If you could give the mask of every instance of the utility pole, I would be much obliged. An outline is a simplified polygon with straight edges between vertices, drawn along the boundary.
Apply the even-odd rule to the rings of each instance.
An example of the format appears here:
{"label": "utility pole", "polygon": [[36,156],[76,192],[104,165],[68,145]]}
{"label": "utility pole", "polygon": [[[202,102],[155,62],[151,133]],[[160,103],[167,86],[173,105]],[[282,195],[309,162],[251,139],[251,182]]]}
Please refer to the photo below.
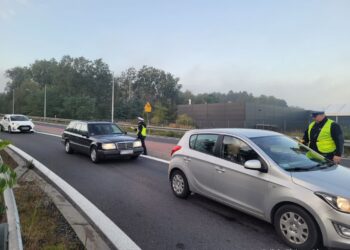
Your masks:
{"label": "utility pole", "polygon": [[13,115],[15,111],[15,89],[13,89],[13,97],[12,110]]}
{"label": "utility pole", "polygon": [[112,102],[111,106],[112,104],[111,109],[111,121],[113,124],[114,120],[114,83],[115,85],[114,80],[114,73],[112,73]]}
{"label": "utility pole", "polygon": [[44,86],[44,121],[46,121],[46,83]]}

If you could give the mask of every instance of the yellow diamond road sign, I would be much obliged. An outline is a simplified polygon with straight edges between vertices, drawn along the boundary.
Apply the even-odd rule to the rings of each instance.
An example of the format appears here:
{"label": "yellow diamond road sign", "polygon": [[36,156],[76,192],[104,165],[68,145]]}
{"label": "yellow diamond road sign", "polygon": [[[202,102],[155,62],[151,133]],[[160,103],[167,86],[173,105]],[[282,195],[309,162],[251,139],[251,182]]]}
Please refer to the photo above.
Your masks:
{"label": "yellow diamond road sign", "polygon": [[150,113],[152,111],[152,107],[150,103],[148,102],[147,102],[144,107],[144,111],[148,113]]}

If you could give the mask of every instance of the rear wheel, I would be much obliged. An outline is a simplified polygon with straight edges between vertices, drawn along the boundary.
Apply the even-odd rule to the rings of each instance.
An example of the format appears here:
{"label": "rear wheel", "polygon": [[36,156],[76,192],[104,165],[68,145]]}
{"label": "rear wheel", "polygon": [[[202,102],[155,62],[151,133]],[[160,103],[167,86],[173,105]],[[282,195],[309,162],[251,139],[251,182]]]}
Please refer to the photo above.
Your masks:
{"label": "rear wheel", "polygon": [[306,250],[312,249],[316,249],[319,247],[321,240],[321,235],[318,229],[318,227],[314,219],[302,208],[298,206],[294,205],[284,205],[277,210],[274,217],[274,226],[279,236],[283,239],[285,243],[293,249]]}
{"label": "rear wheel", "polygon": [[97,150],[95,146],[93,146],[90,151],[90,158],[93,163],[98,163],[100,160],[98,156]]}
{"label": "rear wheel", "polygon": [[186,177],[183,172],[179,170],[175,170],[171,175],[171,187],[173,192],[177,197],[182,198],[184,199],[188,197],[190,193],[188,182]]}
{"label": "rear wheel", "polygon": [[67,140],[65,143],[65,149],[66,153],[71,154],[73,153],[73,149],[72,149],[69,141]]}

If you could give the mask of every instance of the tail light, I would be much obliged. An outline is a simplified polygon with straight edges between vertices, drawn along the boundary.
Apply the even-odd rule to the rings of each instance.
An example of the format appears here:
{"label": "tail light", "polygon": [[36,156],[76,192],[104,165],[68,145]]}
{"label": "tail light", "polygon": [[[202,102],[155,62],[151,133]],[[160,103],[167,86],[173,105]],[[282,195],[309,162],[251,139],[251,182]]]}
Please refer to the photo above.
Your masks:
{"label": "tail light", "polygon": [[171,156],[176,152],[182,148],[182,147],[177,145],[175,146],[174,146],[171,152]]}

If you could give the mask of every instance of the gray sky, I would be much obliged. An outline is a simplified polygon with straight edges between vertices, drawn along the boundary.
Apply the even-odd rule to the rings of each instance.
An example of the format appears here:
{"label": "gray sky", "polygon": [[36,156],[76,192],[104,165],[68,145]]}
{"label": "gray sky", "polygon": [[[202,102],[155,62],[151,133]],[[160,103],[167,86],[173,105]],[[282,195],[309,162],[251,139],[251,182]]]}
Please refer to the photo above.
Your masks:
{"label": "gray sky", "polygon": [[139,67],[147,65],[163,69],[179,77],[184,90],[188,89],[196,93],[216,91],[222,92],[247,90],[255,95],[265,94],[283,98],[291,105],[309,108],[322,107],[332,103],[348,103],[350,91],[350,35],[348,31],[350,26],[350,1],[344,0],[283,0],[255,0],[245,1],[223,0],[219,1],[203,0],[181,0],[175,1],[153,0],[114,1],[66,0],[56,1],[34,0],[0,0],[0,32],[2,39],[0,49],[0,90],[2,90],[6,81],[2,75],[4,70],[16,66],[26,66],[38,59],[49,59],[53,57],[59,60],[63,55],[82,56],[92,59],[102,58],[116,74],[132,66]]}

